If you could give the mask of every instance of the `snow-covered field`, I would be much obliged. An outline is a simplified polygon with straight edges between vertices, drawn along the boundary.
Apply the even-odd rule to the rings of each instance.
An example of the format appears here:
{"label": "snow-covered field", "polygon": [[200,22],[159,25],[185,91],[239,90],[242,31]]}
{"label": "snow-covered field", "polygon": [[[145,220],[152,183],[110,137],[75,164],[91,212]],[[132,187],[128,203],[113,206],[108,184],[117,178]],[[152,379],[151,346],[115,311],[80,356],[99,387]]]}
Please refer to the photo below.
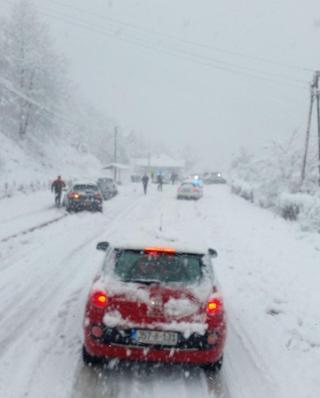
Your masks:
{"label": "snow-covered field", "polygon": [[[320,237],[315,234],[301,232],[298,227],[229,193],[228,187],[218,186],[206,187],[204,198],[197,202],[175,200],[175,187],[165,186],[162,194],[153,188],[147,197],[143,196],[140,185],[123,186],[119,196],[105,203],[104,214],[81,213],[65,216],[64,210],[52,209],[52,197],[49,191],[2,200],[0,206],[0,315],[1,319],[0,342],[0,398],[34,398],[95,397],[125,398],[158,397],[205,398],[209,397],[232,398],[315,398],[320,396],[320,319],[319,315]],[[126,240],[132,235],[132,239],[167,241],[169,245],[202,243],[219,251],[216,268],[224,294],[228,316],[228,335],[223,369],[218,376],[206,375],[202,370],[178,367],[137,365],[97,371],[83,366],[81,359],[82,321],[84,305],[90,284],[103,255],[95,250],[96,241],[107,239]]]}

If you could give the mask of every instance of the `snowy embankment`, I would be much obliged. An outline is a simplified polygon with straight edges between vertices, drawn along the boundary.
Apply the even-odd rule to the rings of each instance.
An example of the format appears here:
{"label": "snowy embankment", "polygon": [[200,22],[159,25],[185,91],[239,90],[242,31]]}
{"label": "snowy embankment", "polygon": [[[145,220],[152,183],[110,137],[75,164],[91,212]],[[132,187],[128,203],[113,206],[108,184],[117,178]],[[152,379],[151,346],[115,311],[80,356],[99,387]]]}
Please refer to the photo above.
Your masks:
{"label": "snowy embankment", "polygon": [[[0,311],[2,322],[0,334],[0,397],[17,398],[24,396],[35,398],[93,397],[134,398],[154,397],[209,398],[271,398],[316,398],[320,396],[320,326],[318,312],[320,302],[318,284],[320,277],[320,237],[316,234],[301,232],[296,226],[231,194],[227,187],[218,186],[206,187],[204,197],[197,202],[175,200],[175,187],[165,186],[163,192],[157,192],[152,185],[149,196],[142,196],[141,185],[122,187],[119,197],[105,203],[104,214],[81,213],[66,217],[43,228],[1,243],[0,260]],[[203,371],[173,367],[152,367],[138,366],[96,371],[83,366],[80,356],[82,335],[83,309],[89,287],[103,254],[95,251],[95,242],[105,239],[113,240],[130,239],[146,243],[157,240],[171,246],[203,244],[217,249],[219,253],[216,268],[224,295],[228,319],[228,334],[223,371],[216,378],[207,379]],[[45,198],[35,194],[31,212],[44,206]],[[18,196],[10,211],[21,208]],[[6,219],[8,209],[0,209],[0,219]],[[25,221],[20,225],[25,229]]]}
{"label": "snowy embankment", "polygon": [[93,156],[86,153],[80,152],[64,139],[55,137],[45,137],[44,143],[31,137],[20,142],[14,141],[9,138],[0,131],[0,198],[14,195],[18,193],[26,193],[35,191],[48,189],[49,182],[59,174],[68,179],[77,176],[87,177],[87,178],[99,176],[101,172],[101,163]]}
{"label": "snowy embankment", "polygon": [[320,232],[320,191],[317,190],[311,194],[302,192],[291,193],[287,191],[281,192],[276,190],[275,192],[265,192],[265,189],[262,189],[260,185],[234,178],[230,184],[232,193],[236,194],[241,197],[263,208],[268,208],[277,214],[281,215],[285,219],[298,222],[303,230],[308,231]]}

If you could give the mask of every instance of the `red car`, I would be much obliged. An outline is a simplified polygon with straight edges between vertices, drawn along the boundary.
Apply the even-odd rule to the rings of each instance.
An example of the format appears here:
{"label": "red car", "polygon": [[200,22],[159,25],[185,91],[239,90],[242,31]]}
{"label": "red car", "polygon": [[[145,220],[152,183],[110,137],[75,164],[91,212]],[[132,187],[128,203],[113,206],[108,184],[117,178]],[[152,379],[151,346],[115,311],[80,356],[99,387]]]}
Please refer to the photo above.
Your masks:
{"label": "red car", "polygon": [[89,294],[85,310],[83,359],[86,364],[96,363],[104,360],[113,359],[152,362],[183,363],[199,365],[211,369],[221,369],[226,332],[226,323],[222,297],[216,283],[211,259],[217,256],[217,252],[211,248],[207,253],[191,251],[181,251],[171,248],[152,247],[142,248],[117,247],[112,249],[106,241],[97,244],[97,250],[105,250],[106,254],[101,270],[95,280]]}

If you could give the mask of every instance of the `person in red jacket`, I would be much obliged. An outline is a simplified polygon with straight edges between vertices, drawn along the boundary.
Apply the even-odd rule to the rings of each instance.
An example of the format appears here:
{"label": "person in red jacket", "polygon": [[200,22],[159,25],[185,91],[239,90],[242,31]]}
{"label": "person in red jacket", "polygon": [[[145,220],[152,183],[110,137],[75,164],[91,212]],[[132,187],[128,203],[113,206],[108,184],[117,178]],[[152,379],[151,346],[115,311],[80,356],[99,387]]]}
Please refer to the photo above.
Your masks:
{"label": "person in red jacket", "polygon": [[55,203],[57,207],[60,207],[61,203],[62,190],[66,185],[64,181],[62,180],[61,176],[58,176],[56,180],[54,180],[51,186],[51,192],[54,192],[55,194]]}

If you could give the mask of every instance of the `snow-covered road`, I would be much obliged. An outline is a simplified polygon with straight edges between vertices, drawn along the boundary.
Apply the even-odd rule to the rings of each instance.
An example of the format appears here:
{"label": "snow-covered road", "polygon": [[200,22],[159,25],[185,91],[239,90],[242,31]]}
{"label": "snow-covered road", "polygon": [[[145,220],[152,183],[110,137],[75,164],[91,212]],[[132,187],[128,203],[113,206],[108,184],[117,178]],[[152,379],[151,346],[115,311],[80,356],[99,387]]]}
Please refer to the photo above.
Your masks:
{"label": "snow-covered road", "polygon": [[[119,196],[105,203],[104,214],[81,213],[63,217],[65,211],[49,208],[53,200],[49,192],[6,200],[0,207],[0,397],[63,398],[88,397],[136,398],[140,397],[223,398],[286,398],[315,398],[320,396],[320,319],[319,314],[320,298],[318,284],[320,280],[320,236],[300,232],[295,226],[230,194],[227,187],[206,187],[204,198],[197,202],[176,201],[175,187],[165,186],[164,192],[157,192],[153,189],[147,197],[142,196],[140,185],[123,186]],[[95,249],[96,242],[103,239],[128,238],[128,232],[144,240],[159,238],[173,245],[177,242],[203,241],[205,245],[215,247],[219,253],[216,268],[225,297],[229,325],[224,367],[221,374],[210,378],[201,370],[167,366],[150,367],[143,365],[97,371],[83,366],[81,359],[82,321],[84,305],[90,284],[102,257]],[[59,220],[38,229],[32,227],[61,216]],[[14,234],[18,235],[6,241],[1,240]],[[22,235],[18,233],[29,229],[28,233]]]}

